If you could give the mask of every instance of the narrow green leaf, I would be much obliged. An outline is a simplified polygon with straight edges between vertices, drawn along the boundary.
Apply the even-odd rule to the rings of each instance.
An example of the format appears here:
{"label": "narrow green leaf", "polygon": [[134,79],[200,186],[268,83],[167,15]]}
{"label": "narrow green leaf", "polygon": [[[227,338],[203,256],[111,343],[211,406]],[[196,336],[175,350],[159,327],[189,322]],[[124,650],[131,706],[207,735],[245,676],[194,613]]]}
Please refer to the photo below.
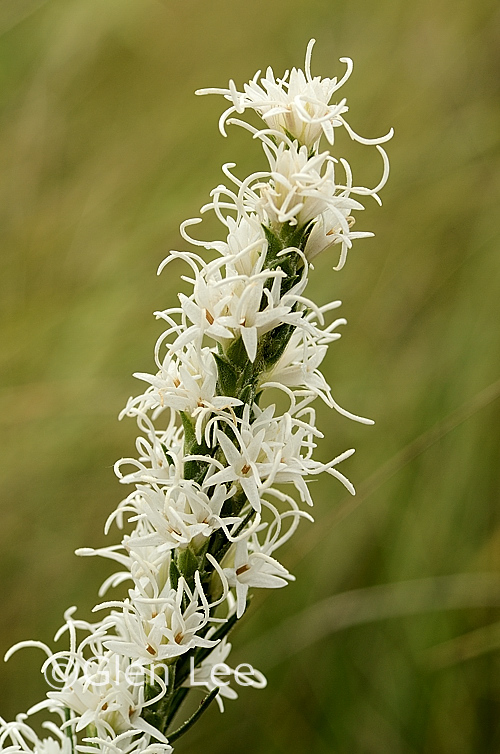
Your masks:
{"label": "narrow green leaf", "polygon": [[242,388],[238,395],[238,397],[243,403],[252,405],[253,399],[255,395],[255,385],[251,383],[246,383]]}
{"label": "narrow green leaf", "polygon": [[227,358],[214,353],[213,355],[217,365],[218,373],[218,385],[220,389],[220,394],[232,397],[236,395],[236,387],[239,373],[230,362]]}
{"label": "narrow green leaf", "polygon": [[[200,444],[197,443],[194,425],[189,415],[183,411],[179,411],[183,425],[184,433],[184,451],[186,455],[209,455],[209,449],[204,441]],[[199,483],[201,483],[208,469],[208,464],[195,460],[189,460],[184,463],[184,477]]]}
{"label": "narrow green leaf", "polygon": [[184,577],[188,586],[194,584],[194,575],[198,567],[198,559],[189,546],[184,549],[178,550],[176,560],[176,565],[178,570]]}
{"label": "narrow green leaf", "polygon": [[170,563],[170,581],[173,588],[177,590],[179,578],[181,574],[173,557]]}
{"label": "narrow green leaf", "polygon": [[191,452],[191,448],[197,445],[196,441],[194,425],[189,415],[184,411],[179,411],[183,425],[184,433],[184,445],[186,453]]}
{"label": "narrow green leaf", "polygon": [[239,371],[246,366],[249,360],[242,338],[240,336],[231,344],[226,353],[227,358],[235,368]]}
{"label": "narrow green leaf", "polygon": [[282,356],[289,342],[294,329],[293,326],[285,323],[275,328],[264,336],[262,340],[261,350],[262,356],[266,370],[273,366]]}

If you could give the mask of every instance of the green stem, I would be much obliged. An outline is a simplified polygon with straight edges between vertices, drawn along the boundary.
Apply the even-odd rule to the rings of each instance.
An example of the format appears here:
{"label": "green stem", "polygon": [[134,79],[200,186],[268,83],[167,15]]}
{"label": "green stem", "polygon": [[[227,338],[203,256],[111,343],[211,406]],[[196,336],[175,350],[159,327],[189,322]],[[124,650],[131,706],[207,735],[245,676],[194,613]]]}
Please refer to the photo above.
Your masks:
{"label": "green stem", "polygon": [[220,690],[218,687],[210,692],[202,701],[200,705],[193,715],[179,728],[168,736],[169,742],[173,742],[186,733],[199,718],[208,708],[208,707],[218,694]]}
{"label": "green stem", "polygon": [[180,706],[191,689],[188,687],[181,687],[176,690],[173,696],[170,706],[167,718],[166,717],[164,730],[167,730],[170,724],[178,710]]}
{"label": "green stem", "polygon": [[[70,740],[71,746],[71,754],[74,754],[74,743],[75,745],[74,737],[74,733],[70,726],[68,726],[65,731],[67,736]],[[64,716],[66,723],[71,719],[71,712],[69,708],[64,708]]]}

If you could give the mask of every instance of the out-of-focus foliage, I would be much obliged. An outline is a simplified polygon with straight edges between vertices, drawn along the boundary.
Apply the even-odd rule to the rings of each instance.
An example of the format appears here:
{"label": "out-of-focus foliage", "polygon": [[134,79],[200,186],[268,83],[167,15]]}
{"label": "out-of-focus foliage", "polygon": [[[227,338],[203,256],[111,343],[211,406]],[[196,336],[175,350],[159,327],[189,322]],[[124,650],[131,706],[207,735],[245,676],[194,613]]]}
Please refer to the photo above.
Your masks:
{"label": "out-of-focus foliage", "polygon": [[[349,322],[344,338],[331,349],[327,370],[339,403],[376,419],[376,427],[362,427],[320,409],[324,459],[354,444],[359,452],[344,466],[361,493],[357,506],[346,509],[340,485],[332,480],[315,485],[317,525],[305,524],[283,558],[297,575],[297,583],[254,605],[234,637],[238,659],[254,662],[270,675],[266,691],[243,690],[222,718],[214,707],[175,751],[346,754],[466,753],[499,751],[500,617],[499,399],[500,246],[499,241],[500,12],[496,1],[349,2],[112,0],[4,0],[0,7],[0,161],[2,364],[1,410],[0,651],[23,638],[51,639],[66,606],[77,603],[86,618],[107,570],[105,564],[74,557],[75,546],[101,544],[103,521],[122,493],[110,467],[118,457],[133,453],[134,426],[116,423],[116,415],[135,388],[132,371],[152,369],[152,346],[160,330],[150,312],[174,304],[182,267],[175,262],[160,279],[154,269],[170,248],[179,247],[178,223],[197,212],[221,177],[220,163],[235,160],[242,176],[259,167],[261,158],[249,135],[235,130],[223,141],[215,124],[223,101],[193,96],[196,87],[246,81],[259,67],[301,65],[308,38],[317,37],[312,69],[324,76],[342,72],[339,56],[353,56],[356,68],[347,88],[351,125],[364,135],[378,136],[393,125],[397,133],[389,148],[393,168],[382,210],[369,204],[358,229],[375,229],[377,238],[357,243],[343,272],[331,273],[332,257],[318,258],[309,294],[320,303],[339,295]],[[37,651],[28,649],[0,668],[0,714],[9,719],[42,697]],[[363,148],[339,136],[338,146],[353,164],[357,181],[369,185],[380,169]],[[350,590],[325,608],[314,603]],[[412,582],[383,590],[371,587],[403,581]],[[473,580],[440,576],[479,573]]]}

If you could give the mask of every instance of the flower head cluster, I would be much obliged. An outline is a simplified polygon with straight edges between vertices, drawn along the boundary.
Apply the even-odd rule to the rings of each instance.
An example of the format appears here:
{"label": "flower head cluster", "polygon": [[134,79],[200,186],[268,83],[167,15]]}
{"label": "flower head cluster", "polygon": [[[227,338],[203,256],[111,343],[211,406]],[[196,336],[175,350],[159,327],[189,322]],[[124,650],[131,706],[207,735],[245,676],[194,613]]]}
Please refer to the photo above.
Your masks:
{"label": "flower head cluster", "polygon": [[[81,752],[168,754],[175,739],[193,723],[193,718],[172,733],[173,721],[188,691],[199,686],[208,692],[195,718],[216,698],[234,699],[237,691],[221,675],[261,688],[266,679],[256,670],[242,674],[225,664],[231,648],[226,636],[246,610],[252,588],[282,588],[295,578],[275,556],[304,518],[311,519],[309,480],[322,473],[333,475],[353,494],[354,488],[338,467],[354,450],[343,451],[326,464],[313,458],[320,437],[312,404],[316,397],[356,421],[371,423],[339,407],[320,368],[330,343],[338,339],[343,318],[331,318],[340,301],[319,306],[304,295],[312,258],[332,245],[340,244],[340,268],[354,239],[372,234],[352,231],[353,212],[364,208],[356,197],[371,194],[376,200],[388,174],[388,160],[380,144],[391,135],[372,142],[356,136],[345,120],[346,99],[332,105],[330,100],[351,74],[351,63],[340,81],[310,75],[312,41],[307,50],[305,72],[294,70],[277,80],[270,68],[259,84],[259,74],[239,93],[232,81],[227,90],[201,90],[221,93],[232,103],[221,119],[221,130],[231,121],[241,124],[260,140],[268,167],[241,180],[233,175],[231,163],[222,168],[230,184],[216,186],[201,213],[213,211],[223,226],[223,240],[201,241],[191,237],[190,228],[202,221],[198,217],[181,224],[182,237],[205,252],[173,251],[159,269],[178,259],[187,265],[190,294],[179,294],[179,305],[155,314],[166,326],[156,345],[154,373],[137,373],[143,392],[128,401],[123,413],[138,424],[137,456],[118,461],[115,473],[131,490],[110,517],[106,529],[115,523],[122,532],[120,543],[96,550],[83,547],[80,556],[100,555],[116,562],[120,569],[104,582],[100,594],[122,587],[117,597],[95,606],[96,622],[77,620],[71,608],[56,639],[67,635],[70,648],[56,652],[35,641],[48,655],[42,668],[51,687],[43,701],[28,712],[50,712],[58,722],[47,723],[51,737],[40,739],[21,715],[14,724],[0,720],[0,749],[13,753],[62,754]],[[355,187],[348,162],[319,148],[323,134],[332,146],[335,128],[341,125],[359,142],[375,145],[383,159],[383,176],[374,189]],[[228,116],[251,108],[264,119],[262,130]]]}

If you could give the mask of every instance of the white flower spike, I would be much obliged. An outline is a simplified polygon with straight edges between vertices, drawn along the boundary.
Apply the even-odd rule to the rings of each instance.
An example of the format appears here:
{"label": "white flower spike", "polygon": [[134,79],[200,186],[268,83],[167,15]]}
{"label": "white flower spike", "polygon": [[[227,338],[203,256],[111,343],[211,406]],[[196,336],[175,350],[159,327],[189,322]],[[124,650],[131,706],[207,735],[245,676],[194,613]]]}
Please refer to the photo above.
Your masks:
{"label": "white flower spike", "polygon": [[[69,649],[55,652],[41,642],[22,642],[7,653],[6,660],[21,646],[39,646],[47,656],[42,668],[49,686],[45,699],[27,712],[51,715],[45,727],[49,735],[40,737],[21,714],[12,724],[0,718],[0,751],[12,754],[169,754],[173,746],[216,698],[219,705],[238,696],[235,686],[265,687],[265,676],[245,663],[234,669],[225,664],[231,649],[227,634],[246,611],[251,590],[284,588],[295,578],[274,554],[295,532],[313,502],[307,482],[322,472],[335,477],[354,495],[353,485],[337,468],[354,450],[341,451],[327,464],[312,458],[321,436],[312,402],[317,398],[344,416],[365,424],[373,423],[338,406],[320,366],[346,319],[329,317],[341,302],[319,305],[304,296],[313,258],[333,246],[340,246],[335,269],[342,269],[354,241],[374,234],[352,230],[355,213],[363,209],[358,197],[370,194],[377,202],[390,168],[382,145],[392,134],[372,140],[357,136],[345,119],[346,99],[331,102],[352,73],[352,61],[342,57],[346,70],[340,79],[311,75],[312,40],[307,47],[305,71],[294,69],[277,79],[270,67],[262,78],[259,73],[239,92],[231,80],[227,89],[204,89],[197,93],[220,93],[231,103],[220,119],[221,132],[230,121],[246,127],[261,144],[270,167],[239,180],[228,163],[222,169],[232,186],[217,185],[200,214],[213,211],[223,228],[222,239],[201,242],[188,234],[199,218],[184,221],[180,235],[193,246],[217,253],[209,262],[193,251],[174,251],[160,266],[160,272],[173,259],[182,258],[191,272],[191,293],[179,295],[179,305],[155,314],[166,327],[156,344],[154,373],[136,373],[144,391],[129,400],[121,415],[134,418],[138,425],[137,458],[122,458],[114,467],[120,482],[133,488],[108,519],[105,532],[116,522],[122,541],[98,549],[80,548],[78,555],[104,557],[116,562],[120,569],[103,583],[99,595],[118,588],[118,596],[93,608],[101,618],[94,623],[74,618],[75,607],[68,610],[55,640],[67,635]],[[349,164],[343,157],[320,147],[323,137],[331,148],[337,127],[344,127],[353,140],[376,148],[383,158],[383,175],[373,189],[355,186]],[[171,724],[187,692],[206,694],[194,716],[174,731]],[[262,130],[231,116],[251,109],[263,119]],[[281,413],[268,396],[279,389],[288,404]]]}

